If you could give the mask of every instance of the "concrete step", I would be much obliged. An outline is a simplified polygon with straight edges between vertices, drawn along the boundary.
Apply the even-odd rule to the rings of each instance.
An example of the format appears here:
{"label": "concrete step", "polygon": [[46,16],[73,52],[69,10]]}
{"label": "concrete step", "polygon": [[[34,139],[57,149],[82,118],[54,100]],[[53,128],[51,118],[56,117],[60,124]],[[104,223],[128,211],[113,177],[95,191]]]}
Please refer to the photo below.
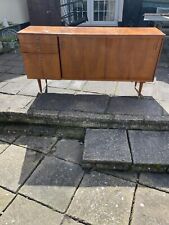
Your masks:
{"label": "concrete step", "polygon": [[[151,97],[144,97],[140,98],[136,97],[111,97],[104,95],[77,95],[55,94],[44,94],[38,95],[34,101],[29,97],[9,95],[2,94],[0,97],[1,102],[3,106],[0,110],[0,123],[23,123],[29,126],[36,125],[64,127],[94,128],[113,128],[153,130],[169,130],[169,114],[160,103]],[[23,109],[23,103],[28,105]],[[28,104],[31,100],[31,104]]]}
{"label": "concrete step", "polygon": [[82,163],[83,167],[89,168],[104,169],[127,170],[141,171],[162,172],[168,172],[169,168],[169,131],[153,131],[133,130],[111,129],[87,129],[84,141],[84,149]]}

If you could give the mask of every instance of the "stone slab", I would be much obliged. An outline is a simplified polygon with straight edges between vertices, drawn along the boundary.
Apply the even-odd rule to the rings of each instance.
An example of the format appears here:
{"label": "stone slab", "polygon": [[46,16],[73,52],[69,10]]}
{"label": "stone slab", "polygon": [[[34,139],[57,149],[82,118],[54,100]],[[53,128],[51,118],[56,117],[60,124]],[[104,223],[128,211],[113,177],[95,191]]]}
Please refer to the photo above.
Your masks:
{"label": "stone slab", "polygon": [[128,145],[127,135],[125,130],[111,129],[87,129],[86,132],[84,148],[83,159],[83,163],[113,163],[117,164],[120,163],[126,164],[130,164],[132,163],[129,146]]}
{"label": "stone slab", "polygon": [[[3,82],[1,81],[6,82],[17,82],[22,79],[22,81],[24,76],[22,75],[7,73],[0,73],[0,81]],[[26,80],[26,77],[25,78]]]}
{"label": "stone slab", "polygon": [[158,189],[164,191],[169,192],[169,174],[153,173],[141,173],[139,180],[139,183],[150,187]]}
{"label": "stone slab", "polygon": [[[38,82],[34,80],[34,81],[29,82],[25,87],[20,90],[18,94],[20,95],[33,96],[37,96],[39,92],[39,89]],[[44,92],[45,86],[43,80],[42,83],[42,89]]]}
{"label": "stone slab", "polygon": [[29,102],[33,100],[33,97],[23,96],[12,95],[0,94],[0,98],[1,106],[0,111],[3,112],[7,112],[16,110],[20,110],[24,108]]}
{"label": "stone slab", "polygon": [[97,81],[87,81],[84,87],[83,86],[83,91],[97,93],[104,94],[108,94],[113,95],[115,94],[115,90],[117,85],[117,82],[109,81],[101,81],[103,82]]}
{"label": "stone slab", "polygon": [[18,83],[13,82],[15,83],[10,82],[12,83],[7,83],[5,86],[1,88],[1,92],[3,93],[12,94],[16,94],[20,91],[26,86],[25,82],[21,83],[22,82]]}
{"label": "stone slab", "polygon": [[95,172],[90,173],[92,174],[86,174],[82,181],[82,182],[76,193],[70,206],[68,210],[68,215],[81,219],[84,223],[88,223],[94,225],[102,224],[107,225],[115,225],[119,224],[128,225],[129,221],[130,213],[134,191],[134,185],[127,181],[103,174]]}
{"label": "stone slab", "polygon": [[6,149],[1,155],[0,153],[0,186],[2,186],[12,191],[16,192],[17,190],[25,181],[36,166],[41,158],[41,154],[38,153],[19,146],[12,145]]}
{"label": "stone slab", "polygon": [[117,85],[115,93],[116,96],[138,96],[137,90],[136,92],[134,85],[134,82],[118,82]]}
{"label": "stone slab", "polygon": [[2,88],[9,83],[5,82],[0,82],[0,91],[1,89]]}
{"label": "stone slab", "polygon": [[86,82],[86,81],[72,80],[71,83],[70,83],[68,88],[74,90],[76,90],[81,91],[83,88]]}
{"label": "stone slab", "polygon": [[9,73],[18,74],[25,74],[24,67],[22,64],[17,64],[19,65],[12,66],[8,71]]}
{"label": "stone slab", "polygon": [[130,181],[135,182],[137,181],[137,173],[133,172],[122,171],[118,171],[114,170],[115,171],[109,170],[103,170],[105,171],[101,171],[107,174],[109,174],[116,177]]}
{"label": "stone slab", "polygon": [[62,159],[76,163],[81,163],[83,150],[83,145],[80,141],[76,140],[68,139],[63,139],[59,141],[58,142],[54,147],[52,150],[54,156],[55,156]]}
{"label": "stone slab", "polygon": [[112,97],[108,108],[107,111],[109,113],[114,114],[137,115],[144,115],[142,116],[149,115],[154,115],[158,116],[162,115],[162,111],[163,109],[154,99],[148,98],[129,97]]}
{"label": "stone slab", "polygon": [[5,148],[6,150],[9,146],[9,144],[4,142],[0,141],[0,155],[4,150],[5,152]]}
{"label": "stone slab", "polygon": [[66,217],[63,222],[62,225],[83,225],[83,224],[76,221],[68,217]]}
{"label": "stone slab", "polygon": [[58,111],[78,111],[91,112],[102,113],[104,112],[107,105],[108,100],[108,96],[103,96],[87,95],[79,95],[63,94],[59,94],[50,93],[46,94],[42,94],[38,96],[38,97],[32,106],[33,109],[36,110]]}
{"label": "stone slab", "polygon": [[169,207],[169,194],[152,189],[141,186],[139,186],[136,192],[136,196],[135,201],[131,225],[137,225],[135,224],[144,225],[160,225],[169,225],[169,215],[168,211]]}
{"label": "stone slab", "polygon": [[58,138],[56,137],[52,137],[48,136],[50,137],[42,136],[23,136],[25,135],[21,136],[14,142],[14,144],[22,146],[27,148],[30,149],[36,150],[46,154],[50,151],[52,147],[56,142]]}
{"label": "stone slab", "polygon": [[9,71],[12,67],[7,65],[1,65],[0,68],[0,73],[5,73]]}
{"label": "stone slab", "polygon": [[2,213],[5,209],[15,196],[14,194],[1,188],[0,189],[0,213]]}
{"label": "stone slab", "polygon": [[74,95],[75,93],[75,91],[74,90],[66,89],[56,88],[52,87],[48,87],[47,92],[48,93],[63,94],[70,94]]}
{"label": "stone slab", "polygon": [[0,219],[0,225],[4,225],[6,224],[11,225],[15,224],[16,225],[43,225],[41,224],[48,225],[60,225],[63,218],[63,215],[53,211],[33,201],[27,199],[21,196],[17,196],[15,200],[14,201],[5,212]]}
{"label": "stone slab", "polygon": [[44,161],[37,168],[32,175],[21,189],[20,192],[27,196],[32,198],[49,206],[61,212],[65,212],[77,187],[83,175],[83,172],[79,165],[57,159],[54,157],[46,157]]}
{"label": "stone slab", "polygon": [[169,164],[169,132],[165,131],[136,131],[132,130],[134,131],[129,131],[129,136],[133,158],[134,164],[137,165],[146,165],[146,164],[155,169],[155,168],[159,169],[164,166],[164,167]]}
{"label": "stone slab", "polygon": [[0,134],[0,140],[4,142],[11,143],[15,141],[18,136],[18,134]]}
{"label": "stone slab", "polygon": [[48,82],[48,86],[58,88],[66,88],[64,89],[68,88],[69,84],[70,86],[71,81],[69,80],[58,80],[60,81],[56,80],[54,81],[50,81]]}

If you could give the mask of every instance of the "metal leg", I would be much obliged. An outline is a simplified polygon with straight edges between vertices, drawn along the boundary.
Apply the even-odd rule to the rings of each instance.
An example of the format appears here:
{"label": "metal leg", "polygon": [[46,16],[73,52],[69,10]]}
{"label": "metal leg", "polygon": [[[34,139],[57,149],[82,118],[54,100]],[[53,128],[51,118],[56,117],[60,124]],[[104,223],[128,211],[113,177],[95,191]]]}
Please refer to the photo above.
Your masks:
{"label": "metal leg", "polygon": [[137,82],[135,82],[135,89],[137,85]]}
{"label": "metal leg", "polygon": [[141,94],[143,86],[144,83],[142,82],[140,82],[138,94],[138,96],[141,96]]}
{"label": "metal leg", "polygon": [[45,91],[45,93],[48,93],[48,88],[47,83],[47,79],[45,79],[46,86]]}
{"label": "metal leg", "polygon": [[37,79],[39,87],[40,93],[42,93],[42,87],[41,80],[39,79]]}

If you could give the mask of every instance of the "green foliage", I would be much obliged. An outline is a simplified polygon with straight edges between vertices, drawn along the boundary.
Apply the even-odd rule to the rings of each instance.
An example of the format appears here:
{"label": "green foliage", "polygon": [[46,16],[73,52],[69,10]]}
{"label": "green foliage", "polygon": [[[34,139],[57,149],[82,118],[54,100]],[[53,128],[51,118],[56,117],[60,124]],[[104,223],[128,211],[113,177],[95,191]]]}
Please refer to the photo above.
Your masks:
{"label": "green foliage", "polygon": [[13,42],[17,41],[16,36],[7,36],[5,37],[0,37],[0,41],[3,42]]}

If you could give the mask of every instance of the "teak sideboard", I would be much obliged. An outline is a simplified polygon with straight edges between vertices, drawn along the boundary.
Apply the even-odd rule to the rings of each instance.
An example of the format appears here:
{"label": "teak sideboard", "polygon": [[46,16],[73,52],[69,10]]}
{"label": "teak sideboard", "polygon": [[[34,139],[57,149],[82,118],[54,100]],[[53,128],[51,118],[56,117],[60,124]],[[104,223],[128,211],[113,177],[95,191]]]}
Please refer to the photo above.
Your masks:
{"label": "teak sideboard", "polygon": [[60,79],[71,80],[84,80],[107,81],[135,81],[135,87],[138,81],[140,84],[138,93],[141,94],[143,83],[153,81],[156,68],[162,47],[163,41],[165,35],[159,30],[156,28],[141,28],[97,27],[59,27],[37,26],[31,26],[25,29],[24,29],[19,32],[20,47],[24,60],[25,71],[29,79],[37,79],[39,84],[40,90],[42,93],[41,79],[62,80]]}

